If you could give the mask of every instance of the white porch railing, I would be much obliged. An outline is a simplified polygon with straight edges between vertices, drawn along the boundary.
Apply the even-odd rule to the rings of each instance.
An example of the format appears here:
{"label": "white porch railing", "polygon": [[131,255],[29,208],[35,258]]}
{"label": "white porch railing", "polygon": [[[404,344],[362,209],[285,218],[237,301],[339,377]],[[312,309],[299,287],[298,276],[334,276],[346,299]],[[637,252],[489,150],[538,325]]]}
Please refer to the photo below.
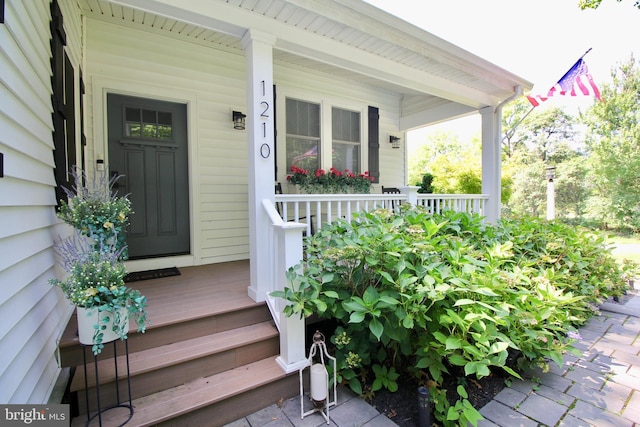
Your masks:
{"label": "white porch railing", "polygon": [[417,194],[417,187],[402,187],[402,194],[293,194],[275,195],[275,205],[268,199],[263,200],[263,206],[272,224],[269,231],[270,253],[264,255],[270,257],[270,268],[266,301],[280,334],[280,355],[277,361],[288,374],[306,366],[307,362],[305,354],[305,321],[297,316],[288,318],[282,313],[287,301],[268,295],[275,290],[282,290],[287,286],[286,271],[300,262],[303,257],[302,237],[305,232],[308,236],[339,217],[350,221],[355,213],[383,208],[396,210],[403,202],[421,206],[434,213],[439,213],[445,210],[463,211],[484,214],[485,204],[490,196],[484,195]]}

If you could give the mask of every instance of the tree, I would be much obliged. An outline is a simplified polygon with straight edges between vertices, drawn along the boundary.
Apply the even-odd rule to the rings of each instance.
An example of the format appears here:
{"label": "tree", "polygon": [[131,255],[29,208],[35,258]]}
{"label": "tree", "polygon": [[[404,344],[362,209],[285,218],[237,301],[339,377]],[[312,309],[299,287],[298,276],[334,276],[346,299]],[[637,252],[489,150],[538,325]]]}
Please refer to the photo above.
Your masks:
{"label": "tree", "polygon": [[546,202],[545,165],[532,151],[523,149],[517,151],[505,166],[504,171],[504,176],[508,176],[512,181],[512,194],[508,200],[503,199],[503,204],[507,212],[513,216],[538,216],[544,214],[545,210]]}
{"label": "tree", "polygon": [[425,173],[422,178],[422,180],[420,184],[420,188],[417,193],[433,193],[434,189],[432,183],[434,179],[433,175],[429,173]]}
{"label": "tree", "polygon": [[526,130],[530,143],[540,159],[546,163],[549,159],[550,155],[552,155],[561,143],[568,140],[572,140],[575,135],[573,128],[575,119],[560,108],[552,107],[531,115],[526,124]]}
{"label": "tree", "polygon": [[581,156],[575,156],[556,166],[556,176],[554,180],[555,186],[555,193],[556,212],[559,217],[565,217],[582,218],[590,192],[590,188],[588,178],[588,168],[585,157]]}
{"label": "tree", "polygon": [[590,203],[590,210],[606,223],[612,222],[616,225],[629,225],[636,229],[640,229],[640,70],[633,56],[627,63],[621,64],[612,71],[612,83],[603,85],[601,89],[602,101],[593,105],[580,118],[587,125],[590,132],[585,141],[590,152],[590,162],[594,179],[594,195],[596,203]]}
{"label": "tree", "polygon": [[437,159],[450,159],[455,163],[463,151],[462,144],[457,136],[449,132],[439,131],[428,137],[426,143],[419,146],[414,154],[409,158],[409,184],[420,186],[426,173],[437,175],[432,168]]}
{"label": "tree", "polygon": [[[523,97],[512,110],[508,110],[503,120],[503,129],[506,128],[507,137],[503,141],[503,150],[505,154],[503,162],[503,176],[511,177],[513,181],[513,193],[511,198],[502,198],[507,211],[513,215],[542,216],[546,211],[546,195],[545,168],[550,165],[555,165],[559,171],[568,171],[562,180],[556,180],[556,192],[563,195],[556,200],[558,211],[571,216],[577,216],[576,209],[582,214],[585,195],[584,191],[571,192],[570,186],[577,187],[578,183],[568,177],[578,174],[572,165],[564,167],[564,163],[579,155],[574,126],[576,119],[558,107],[533,109]],[[511,141],[511,152],[509,156],[504,144],[507,139]],[[516,116],[516,120],[510,119]]]}
{"label": "tree", "polygon": [[[582,11],[588,8],[593,9],[597,9],[600,5],[602,2],[602,0],[579,0],[578,4]],[[640,9],[640,0],[636,1],[634,1],[634,6],[639,9]],[[616,1],[620,2],[623,0],[618,0]]]}
{"label": "tree", "polygon": [[575,135],[574,127],[576,119],[558,107],[548,108],[538,107],[534,109],[524,96],[514,102],[506,106],[503,112],[502,122],[503,134],[502,147],[503,153],[507,158],[511,158],[517,150],[525,148],[536,150],[543,161],[547,161],[561,143],[573,139]]}
{"label": "tree", "polygon": [[505,156],[509,158],[513,156],[515,150],[524,145],[527,140],[527,133],[522,131],[526,126],[525,121],[531,110],[531,105],[525,97],[521,97],[511,103],[506,105],[503,110],[502,119],[502,129],[503,133],[502,146],[502,151]]}

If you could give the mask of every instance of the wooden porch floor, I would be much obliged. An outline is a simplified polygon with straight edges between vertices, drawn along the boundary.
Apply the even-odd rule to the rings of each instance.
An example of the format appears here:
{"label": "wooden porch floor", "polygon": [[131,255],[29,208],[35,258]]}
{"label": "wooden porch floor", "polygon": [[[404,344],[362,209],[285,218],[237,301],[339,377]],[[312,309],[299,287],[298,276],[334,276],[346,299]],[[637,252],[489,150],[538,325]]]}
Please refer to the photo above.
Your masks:
{"label": "wooden porch floor", "polygon": [[[147,331],[178,323],[243,309],[249,307],[259,305],[250,298],[247,293],[250,277],[248,260],[230,262],[191,267],[179,267],[180,275],[132,282],[127,284],[131,288],[137,289],[147,297],[147,307],[151,324],[147,326]],[[77,323],[74,314],[67,327],[61,341],[61,346],[77,344]],[[131,324],[131,333],[135,332],[135,325]]]}

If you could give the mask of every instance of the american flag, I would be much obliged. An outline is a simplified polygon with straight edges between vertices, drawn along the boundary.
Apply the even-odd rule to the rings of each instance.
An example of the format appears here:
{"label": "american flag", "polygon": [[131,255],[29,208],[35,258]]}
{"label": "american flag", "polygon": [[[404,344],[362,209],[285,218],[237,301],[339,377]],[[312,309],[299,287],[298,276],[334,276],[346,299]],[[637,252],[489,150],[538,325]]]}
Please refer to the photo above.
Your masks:
{"label": "american flag", "polygon": [[578,96],[582,95],[587,96],[593,96],[600,101],[600,92],[588,70],[588,68],[584,60],[581,57],[562,78],[550,89],[546,95],[541,95],[527,96],[527,98],[534,108],[554,96],[560,95],[567,96]]}

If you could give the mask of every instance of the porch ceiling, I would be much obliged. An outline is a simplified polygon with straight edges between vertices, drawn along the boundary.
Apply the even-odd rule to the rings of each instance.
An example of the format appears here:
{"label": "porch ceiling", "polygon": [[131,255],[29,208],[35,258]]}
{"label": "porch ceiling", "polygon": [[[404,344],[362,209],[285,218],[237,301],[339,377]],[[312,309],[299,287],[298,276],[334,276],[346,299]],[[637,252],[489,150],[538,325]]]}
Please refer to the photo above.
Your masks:
{"label": "porch ceiling", "polygon": [[525,90],[532,88],[531,83],[448,42],[359,0],[79,0],[80,7],[87,16],[189,40],[197,43],[241,51],[241,38],[248,28],[272,32],[277,38],[274,54],[274,60],[329,73],[337,77],[355,80],[413,99],[420,96],[422,105],[442,104],[443,100],[475,109],[496,104],[513,93],[514,87],[519,84]]}

